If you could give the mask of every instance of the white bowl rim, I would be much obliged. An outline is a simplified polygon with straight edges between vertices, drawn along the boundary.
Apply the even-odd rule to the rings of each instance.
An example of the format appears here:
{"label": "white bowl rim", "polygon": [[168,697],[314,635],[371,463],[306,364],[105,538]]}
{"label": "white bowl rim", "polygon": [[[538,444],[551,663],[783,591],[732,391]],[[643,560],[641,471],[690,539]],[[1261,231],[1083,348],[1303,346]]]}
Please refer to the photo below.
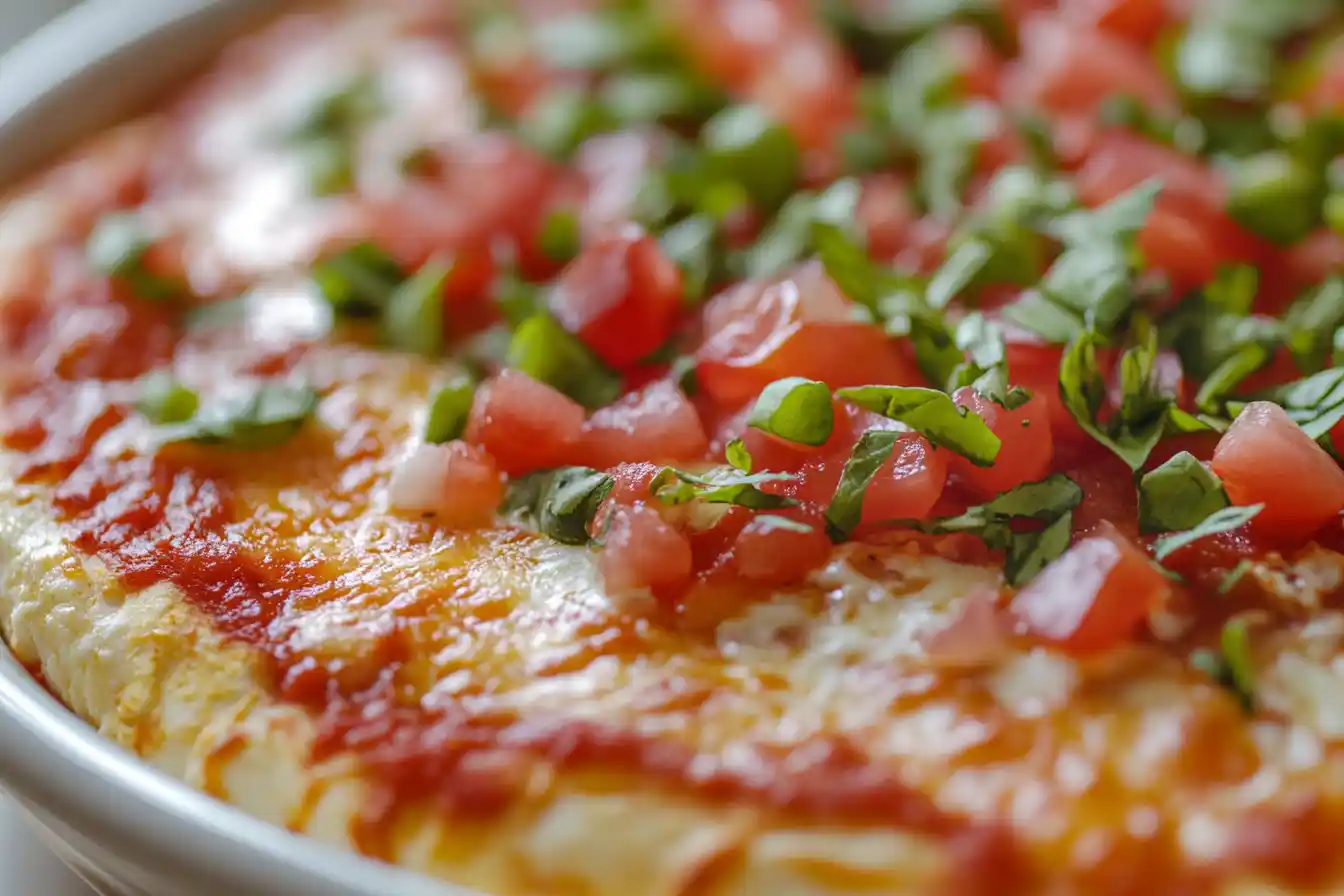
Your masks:
{"label": "white bowl rim", "polygon": [[[45,691],[0,641],[0,782],[15,796],[134,865],[234,893],[281,893],[303,896],[471,896],[466,891],[329,846],[270,825],[215,800],[154,769],[104,739]],[[270,0],[91,0],[67,12],[0,58],[0,185],[11,182],[58,147],[69,148],[79,137],[116,121],[118,110],[79,101],[125,61],[127,54],[143,49],[172,29],[206,29],[206,22],[277,6]],[[83,121],[62,122],[76,110],[83,110]],[[123,98],[128,107],[144,96]]]}

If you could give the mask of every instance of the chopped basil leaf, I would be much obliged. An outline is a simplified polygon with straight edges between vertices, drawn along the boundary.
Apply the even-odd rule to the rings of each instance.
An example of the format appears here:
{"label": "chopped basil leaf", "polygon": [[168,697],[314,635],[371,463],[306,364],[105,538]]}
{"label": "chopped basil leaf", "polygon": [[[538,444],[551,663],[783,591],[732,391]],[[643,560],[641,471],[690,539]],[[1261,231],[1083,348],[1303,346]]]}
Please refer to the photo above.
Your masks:
{"label": "chopped basil leaf", "polygon": [[964,241],[934,274],[929,281],[926,294],[928,304],[937,309],[944,308],[955,298],[977,282],[993,255],[993,247],[986,241],[978,239]]}
{"label": "chopped basil leaf", "polygon": [[823,383],[800,377],[790,377],[773,382],[762,391],[749,414],[747,425],[787,441],[812,446],[821,446],[830,438],[834,424],[834,412],[830,389]]}
{"label": "chopped basil leaf", "polygon": [[397,287],[390,297],[382,322],[382,337],[385,344],[401,350],[413,352],[429,357],[435,357],[442,353],[444,342],[444,287],[452,271],[451,265],[430,261],[420,271]]}
{"label": "chopped basil leaf", "polygon": [[613,478],[608,474],[584,467],[563,467],[550,472],[542,489],[537,512],[538,526],[542,533],[563,544],[582,545],[589,541],[589,527],[600,506],[609,494],[614,484]]}
{"label": "chopped basil leaf", "polygon": [[[745,277],[757,279],[778,274],[803,257],[811,250],[816,233],[814,223],[823,222],[845,229],[854,222],[860,192],[858,182],[851,177],[836,182],[820,193],[796,193],[788,199],[757,242],[739,257],[740,273]],[[849,252],[844,258],[853,257]]]}
{"label": "chopped basil leaf", "polygon": [[441,444],[460,438],[466,427],[475,391],[475,382],[467,375],[457,375],[435,391],[429,405],[425,429],[425,442],[432,444]]}
{"label": "chopped basil leaf", "polygon": [[145,376],[140,383],[140,394],[135,408],[152,423],[157,425],[183,423],[194,416],[199,406],[199,398],[196,392],[178,381],[167,371],[156,371]]}
{"label": "chopped basil leaf", "polygon": [[1217,589],[1218,594],[1229,594],[1245,576],[1254,568],[1254,563],[1250,560],[1243,557],[1223,578]]}
{"label": "chopped basil leaf", "polygon": [[635,63],[658,61],[667,54],[665,37],[654,18],[635,9],[612,8],[589,14],[579,13],[559,16],[545,21],[532,33],[538,52],[548,64],[557,68],[583,70],[611,70],[628,67]]}
{"label": "chopped basil leaf", "polygon": [[596,134],[613,129],[616,124],[607,108],[587,90],[569,86],[559,86],[551,89],[542,97],[530,104],[518,123],[518,131],[527,142],[545,155],[559,159],[567,158],[587,139]]}
{"label": "chopped basil leaf", "polygon": [[1252,712],[1256,704],[1256,675],[1250,648],[1246,619],[1234,618],[1225,623],[1220,633],[1219,646],[1216,651],[1206,649],[1197,651],[1191,655],[1191,665],[1208,675],[1233,693],[1246,712]]}
{"label": "chopped basil leaf", "polygon": [[732,467],[744,473],[750,473],[753,465],[753,459],[741,438],[731,440],[725,447],[725,458]]}
{"label": "chopped basil leaf", "polygon": [[1135,471],[1141,468],[1162,436],[1168,420],[1167,410],[1174,405],[1155,396],[1146,398],[1132,407],[1131,415],[1118,414],[1104,429],[1097,417],[1106,396],[1105,382],[1097,366],[1096,349],[1102,342],[1095,332],[1088,331],[1079,335],[1063,353],[1060,368],[1060,397],[1072,416],[1087,433],[1122,459]]}
{"label": "chopped basil leaf", "polygon": [[955,404],[948,394],[939,390],[919,387],[881,386],[865,386],[837,390],[836,396],[906,425],[920,433],[934,445],[952,450],[979,466],[992,466],[1001,446],[1001,441],[977,414]]}
{"label": "chopped basil leaf", "polygon": [[398,264],[379,247],[371,243],[360,243],[315,263],[309,276],[325,299],[329,302],[337,315],[348,317],[377,317],[387,307],[393,294],[404,279],[404,274]]}
{"label": "chopped basil leaf", "polygon": [[600,89],[600,98],[614,119],[624,125],[647,124],[655,122],[692,122],[707,118],[723,106],[725,97],[714,85],[690,72],[682,71],[625,71],[610,75]]}
{"label": "chopped basil leaf", "polygon": [[1038,532],[1014,533],[1008,542],[1004,573],[1005,579],[1010,585],[1019,586],[1031,580],[1050,563],[1061,555],[1068,548],[1072,533],[1072,512],[1068,511],[1050,522]]}
{"label": "chopped basil leaf", "polygon": [[954,334],[949,332],[945,324],[931,310],[927,314],[911,313],[904,325],[908,332],[908,337],[914,349],[916,361],[925,378],[931,382],[941,384],[950,391],[964,384],[961,380],[971,381],[980,373],[979,368],[966,363],[962,350],[957,346]]}
{"label": "chopped basil leaf", "polygon": [[1306,236],[1318,224],[1325,188],[1319,169],[1314,170],[1282,151],[1270,151],[1241,159],[1232,164],[1228,173],[1227,213],[1243,226],[1280,245],[1291,245]]}
{"label": "chopped basil leaf", "polygon": [[845,464],[835,492],[825,512],[828,532],[834,542],[844,541],[861,521],[864,497],[868,486],[881,467],[892,455],[897,439],[903,434],[890,430],[869,430],[860,437]]}
{"label": "chopped basil leaf", "polygon": [[1319,440],[1326,436],[1344,417],[1344,368],[1336,367],[1327,369],[1313,375],[1267,391],[1257,397],[1280,404],[1291,418],[1313,439]]}
{"label": "chopped basil leaf", "polygon": [[557,389],[591,410],[610,404],[621,394],[621,378],[609,369],[576,337],[569,333],[549,315],[540,312],[527,319],[514,332],[507,354],[507,365]]}
{"label": "chopped basil leaf", "polygon": [[1245,345],[1235,354],[1227,358],[1202,384],[1195,398],[1196,407],[1207,415],[1220,413],[1223,401],[1234,393],[1238,385],[1252,374],[1270,362],[1272,354],[1261,344],[1250,343]]}
{"label": "chopped basil leaf", "polygon": [[86,242],[86,255],[90,265],[98,271],[127,285],[136,298],[157,302],[173,300],[185,296],[187,291],[186,285],[175,279],[160,276],[149,271],[145,266],[145,257],[154,244],[156,236],[145,224],[142,218],[134,213],[123,212],[104,215],[95,226]]}
{"label": "chopped basil leaf", "polygon": [[1048,342],[1058,344],[1067,343],[1085,328],[1081,316],[1057,304],[1037,289],[1030,289],[1023,292],[1017,300],[1005,306],[1001,312],[1006,320],[1038,335]]}
{"label": "chopped basil leaf", "polygon": [[1249,522],[1264,508],[1263,503],[1245,506],[1227,506],[1209,515],[1198,524],[1188,530],[1174,533],[1158,539],[1153,543],[1153,555],[1158,561],[1162,561],[1178,550],[1203,538],[1235,530]]}
{"label": "chopped basil leaf", "polygon": [[649,493],[665,504],[676,505],[697,501],[712,504],[725,504],[753,509],[778,509],[797,505],[798,501],[785,496],[763,491],[757,486],[763,483],[794,480],[795,476],[785,473],[768,473],[747,474],[731,467],[716,468],[703,475],[693,474],[665,466],[650,482]]}
{"label": "chopped basil leaf", "polygon": [[1307,373],[1317,373],[1325,364],[1333,346],[1334,335],[1344,324],[1344,276],[1337,275],[1321,283],[1294,301],[1284,316],[1284,324],[1288,332],[1288,347],[1299,369]]}
{"label": "chopped basil leaf", "polygon": [[307,171],[311,189],[317,196],[330,195],[348,190],[354,185],[356,144],[362,129],[384,112],[384,103],[378,78],[365,70],[354,76],[338,88],[320,97],[288,134],[288,140],[300,155]]}
{"label": "chopped basil leaf", "polygon": [[546,218],[538,237],[539,246],[548,259],[559,264],[566,264],[578,255],[581,246],[579,222],[576,214],[569,210],[552,211]]}
{"label": "chopped basil leaf", "polygon": [[541,533],[563,544],[583,546],[590,542],[589,528],[601,505],[610,493],[615,481],[609,474],[586,467],[570,466],[535,473],[511,480],[500,512],[507,514],[521,514],[534,518]]}
{"label": "chopped basil leaf", "polygon": [[543,309],[545,303],[542,289],[536,284],[527,282],[516,271],[506,270],[496,277],[493,287],[493,300],[505,322],[511,328],[515,328]]}
{"label": "chopped basil leaf", "polygon": [[772,119],[759,107],[752,105],[739,105],[724,109],[706,122],[700,134],[708,167],[713,176],[742,184],[760,209],[769,212],[780,207],[793,191],[800,173],[801,155],[797,142],[786,128]]}
{"label": "chopped basil leaf", "polygon": [[696,370],[697,361],[694,355],[680,355],[672,361],[668,373],[668,377],[679,386],[684,394],[689,397],[694,397],[699,391],[700,387]]}
{"label": "chopped basil leaf", "polygon": [[217,403],[204,405],[190,420],[164,427],[161,440],[164,444],[189,441],[243,450],[259,450],[275,447],[296,435],[315,411],[319,402],[319,394],[310,387],[290,384],[265,384],[245,393]]}
{"label": "chopped basil leaf", "polygon": [[[1028,581],[1067,548],[1071,534],[1072,512],[1083,500],[1083,491],[1075,482],[1061,474],[1054,474],[1044,480],[1019,486],[984,504],[973,506],[960,515],[924,522],[907,520],[904,524],[930,534],[973,533],[991,548],[1006,551],[1005,577],[1009,584],[1019,586]],[[1016,522],[1035,519],[1044,525],[1038,529],[1024,532]]]}
{"label": "chopped basil leaf", "polygon": [[864,249],[843,226],[823,221],[814,221],[812,225],[812,242],[828,275],[847,297],[875,314],[883,297],[898,288],[904,281],[899,275],[875,263]]}
{"label": "chopped basil leaf", "polygon": [[685,301],[694,304],[703,300],[711,288],[722,276],[722,262],[717,224],[709,215],[696,214],[687,217],[664,230],[658,237],[660,245],[667,257],[681,268]]}
{"label": "chopped basil leaf", "polygon": [[1193,529],[1214,513],[1228,506],[1229,502],[1220,480],[1191,454],[1183,451],[1142,477],[1139,484],[1139,520],[1141,529],[1146,532],[1166,532]]}
{"label": "chopped basil leaf", "polygon": [[1160,180],[1151,179],[1141,183],[1102,206],[1091,210],[1080,210],[1063,216],[1052,222],[1051,230],[1065,244],[1072,247],[1081,247],[1109,243],[1132,243],[1144,226],[1162,189]]}

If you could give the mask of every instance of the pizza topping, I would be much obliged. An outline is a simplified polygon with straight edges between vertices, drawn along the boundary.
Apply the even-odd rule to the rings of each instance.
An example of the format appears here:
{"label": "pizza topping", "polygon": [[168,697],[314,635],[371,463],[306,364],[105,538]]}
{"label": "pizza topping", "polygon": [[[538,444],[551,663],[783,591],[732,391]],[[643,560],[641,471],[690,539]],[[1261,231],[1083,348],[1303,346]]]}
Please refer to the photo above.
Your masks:
{"label": "pizza topping", "polygon": [[433,517],[437,522],[449,528],[464,529],[484,527],[492,523],[503,494],[502,478],[491,455],[476,447],[457,440],[443,444],[421,444],[397,466],[389,484],[389,506],[399,512]]}
{"label": "pizza topping", "polygon": [[564,544],[579,545],[587,544],[599,509],[615,485],[615,479],[609,474],[586,467],[572,466],[530,475],[513,481],[503,507],[506,512],[533,516],[540,532]]}
{"label": "pizza topping", "polygon": [[312,387],[283,383],[265,383],[219,399],[201,404],[194,414],[184,421],[168,423],[160,428],[158,434],[160,443],[191,442],[239,450],[260,451],[275,448],[297,435],[315,413],[320,400],[319,394]]}
{"label": "pizza topping", "polygon": [[98,222],[87,241],[86,252],[90,265],[96,270],[125,285],[134,297],[148,301],[163,302],[181,299],[189,293],[186,285],[177,277],[166,275],[157,269],[156,246],[159,242],[159,235],[139,216],[133,213],[113,213],[105,216]]}
{"label": "pizza topping", "polygon": [[1127,642],[1153,609],[1161,607],[1170,597],[1172,585],[1141,550],[1117,532],[1108,531],[1079,540],[1050,564],[1012,599],[1011,612],[1023,632],[1077,653],[1095,653]]}
{"label": "pizza topping", "polygon": [[433,393],[428,407],[423,440],[430,444],[440,444],[460,438],[465,431],[472,407],[476,384],[471,378],[463,374],[458,374],[447,381]]}
{"label": "pizza topping", "polygon": [[181,383],[168,371],[157,371],[142,378],[140,386],[140,394],[135,408],[153,424],[173,424],[184,423],[194,417],[200,404],[199,396],[196,392]]}
{"label": "pizza topping", "polygon": [[1256,692],[1256,671],[1250,651],[1247,620],[1241,616],[1228,621],[1222,628],[1217,649],[1201,649],[1191,656],[1192,665],[1229,690],[1248,713],[1253,711],[1257,705]]}
{"label": "pizza topping", "polygon": [[834,409],[830,390],[822,383],[800,377],[792,377],[775,381],[765,388],[755,402],[747,419],[747,425],[784,441],[803,445],[820,446],[828,442],[834,427]]}

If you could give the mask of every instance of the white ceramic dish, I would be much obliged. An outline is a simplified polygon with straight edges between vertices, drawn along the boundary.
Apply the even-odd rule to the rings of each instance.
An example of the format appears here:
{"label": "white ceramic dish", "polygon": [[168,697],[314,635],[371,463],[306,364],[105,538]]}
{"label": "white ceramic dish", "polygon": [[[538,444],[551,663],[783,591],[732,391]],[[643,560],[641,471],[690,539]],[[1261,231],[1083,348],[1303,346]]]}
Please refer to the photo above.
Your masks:
{"label": "white ceramic dish", "polygon": [[[322,896],[468,896],[464,892],[300,838],[254,820],[152,770],[103,740],[45,692],[0,644],[0,782],[57,852],[102,892],[122,896]],[[58,19],[0,59],[0,189],[84,137],[142,108],[260,13],[277,8],[276,0],[93,0]]]}

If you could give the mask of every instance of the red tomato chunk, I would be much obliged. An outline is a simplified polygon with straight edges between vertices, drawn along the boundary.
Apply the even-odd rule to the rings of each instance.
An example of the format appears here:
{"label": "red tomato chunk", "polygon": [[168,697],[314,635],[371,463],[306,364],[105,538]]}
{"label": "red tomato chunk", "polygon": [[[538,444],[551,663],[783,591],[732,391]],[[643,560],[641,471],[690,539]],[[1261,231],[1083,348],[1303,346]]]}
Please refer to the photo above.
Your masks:
{"label": "red tomato chunk", "polygon": [[581,436],[585,415],[584,409],[562,393],[517,371],[506,370],[497,377],[484,384],[476,394],[465,434],[465,440],[482,447],[492,455],[504,472],[514,476],[568,463]]}
{"label": "red tomato chunk", "polygon": [[1251,523],[1257,530],[1284,535],[1308,535],[1339,515],[1344,508],[1344,473],[1326,451],[1313,441],[1279,406],[1266,402],[1254,402],[1246,407],[1219,441],[1212,460],[1212,468],[1222,479],[1229,498],[1236,505],[1264,504],[1264,508]]}
{"label": "red tomato chunk", "polygon": [[1010,606],[1021,632],[1075,653],[1090,653],[1110,649],[1128,641],[1153,609],[1162,606],[1170,597],[1171,583],[1136,545],[1111,529],[1078,541],[1018,593]]}

